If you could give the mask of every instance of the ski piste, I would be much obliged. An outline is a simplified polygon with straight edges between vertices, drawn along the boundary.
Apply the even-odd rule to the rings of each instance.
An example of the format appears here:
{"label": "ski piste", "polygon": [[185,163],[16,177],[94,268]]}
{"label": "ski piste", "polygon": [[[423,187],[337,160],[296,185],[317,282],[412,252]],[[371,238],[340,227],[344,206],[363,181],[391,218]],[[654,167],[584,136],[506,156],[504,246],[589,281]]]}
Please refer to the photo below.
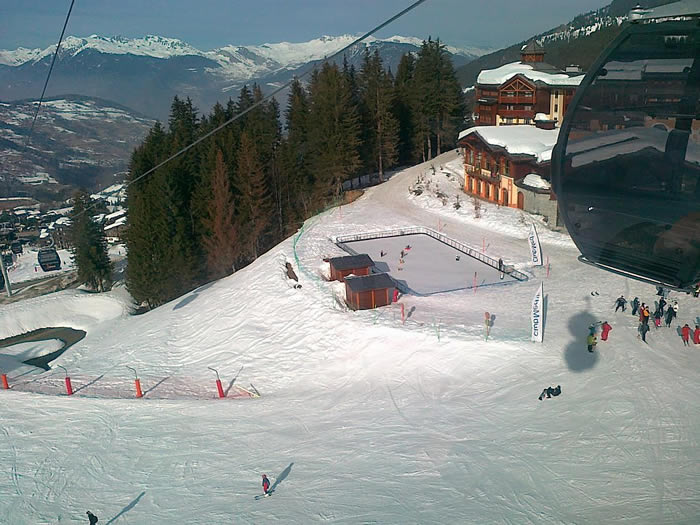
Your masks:
{"label": "ski piste", "polygon": [[[695,437],[700,431],[700,412],[687,409],[700,401],[699,347],[684,349],[673,327],[648,333],[649,347],[636,340],[638,318],[613,310],[620,293],[650,303],[655,289],[578,263],[574,246],[562,234],[538,227],[546,255],[557,270],[548,277],[537,267],[529,283],[400,299],[412,313],[404,325],[390,308],[355,312],[342,309],[332,293],[337,284],[321,280],[322,258],[336,248],[328,239],[351,230],[369,232],[407,224],[435,225],[439,213],[451,236],[479,247],[487,234],[491,251],[504,254],[522,271],[531,272],[517,211],[483,202],[481,219],[443,204],[430,192],[414,197],[407,188],[428,164],[399,172],[338,213],[324,213],[302,234],[296,246],[300,262],[301,291],[285,287],[279,261],[295,257],[291,238],[230,276],[144,314],[130,317],[131,302],[121,288],[101,295],[71,290],[0,306],[0,337],[48,326],[73,326],[87,330],[88,336],[58,359],[74,378],[89,382],[105,374],[93,387],[112,377],[122,398],[100,399],[0,390],[0,494],[0,523],[56,523],[93,509],[105,523],[129,507],[121,520],[137,523],[307,522],[311,506],[321,517],[341,522],[430,523],[458,519],[467,524],[491,521],[605,523],[622,516],[636,523],[696,523],[700,456]],[[294,457],[305,465],[288,476],[289,489],[276,504],[258,505],[259,469],[275,474]],[[544,278],[550,300],[546,335],[541,345],[530,342],[526,315],[538,278]],[[215,387],[208,366],[218,367],[226,387],[244,365],[236,384],[261,386],[263,397],[253,402],[225,402],[212,398]],[[615,343],[589,354],[585,345],[588,325],[605,318],[613,326]],[[170,378],[141,400],[133,399],[133,376],[123,365],[137,367],[140,378]],[[532,408],[531,396],[549,384],[561,384],[567,395]],[[700,314],[698,299],[675,293],[683,323]],[[8,349],[2,349],[10,380],[23,381],[40,372],[11,363]],[[205,398],[184,398],[178,377],[198,383]],[[485,310],[497,317],[486,343],[483,338]],[[513,486],[524,488],[532,497],[513,498]],[[52,391],[62,392],[63,373],[58,371]],[[451,187],[443,175],[440,188],[454,199]],[[161,392],[177,399],[147,399]],[[425,257],[426,269],[441,262]],[[142,489],[147,495],[129,508]],[[442,325],[440,341],[434,327]]]}

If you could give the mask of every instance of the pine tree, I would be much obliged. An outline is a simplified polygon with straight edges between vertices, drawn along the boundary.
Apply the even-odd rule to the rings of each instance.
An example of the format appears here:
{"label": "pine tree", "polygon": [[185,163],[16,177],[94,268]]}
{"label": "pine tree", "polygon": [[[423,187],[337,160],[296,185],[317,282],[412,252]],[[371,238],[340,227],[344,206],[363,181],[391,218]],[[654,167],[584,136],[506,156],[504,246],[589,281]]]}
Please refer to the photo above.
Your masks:
{"label": "pine tree", "polygon": [[125,236],[128,260],[126,280],[128,290],[137,303],[146,303],[151,309],[166,301],[165,291],[168,274],[165,270],[167,245],[170,242],[164,203],[159,194],[158,188],[162,172],[158,170],[147,177],[137,181],[136,179],[162,161],[167,153],[167,136],[160,123],[156,122],[143,143],[133,152],[129,168],[129,179],[131,183],[127,190],[127,231]]}
{"label": "pine tree", "polygon": [[261,239],[270,222],[271,204],[255,145],[247,133],[243,131],[238,157],[238,167],[236,175],[236,186],[240,195],[240,199],[237,205],[239,213],[236,221],[241,240],[242,256],[257,258],[261,250]]}
{"label": "pine tree", "polygon": [[108,255],[107,245],[104,233],[101,226],[95,222],[89,213],[91,202],[87,192],[79,191],[74,195],[70,235],[73,247],[72,251],[75,263],[78,269],[78,280],[94,290],[101,292],[111,289],[113,267]]}
{"label": "pine tree", "polygon": [[414,78],[415,60],[412,53],[408,53],[403,55],[399,63],[394,81],[395,96],[393,111],[397,119],[399,128],[398,135],[398,162],[403,165],[415,161],[414,132],[414,120],[415,118],[413,110],[416,105],[414,101],[415,90],[414,89]]}
{"label": "pine tree", "polygon": [[234,209],[228,171],[224,163],[222,151],[216,150],[215,168],[211,177],[211,193],[206,215],[203,219],[203,225],[205,229],[203,240],[204,247],[207,257],[207,262],[210,275],[215,278],[226,276],[232,272],[237,253],[237,242],[238,238],[234,223]]}
{"label": "pine tree", "polygon": [[324,63],[320,71],[315,72],[310,85],[309,150],[312,154],[311,161],[311,168],[316,178],[315,194],[321,206],[331,197],[338,198],[343,182],[356,174],[361,166],[361,159],[358,151],[360,143],[359,132],[359,121],[357,107],[352,102],[352,92],[348,82],[335,65]]}
{"label": "pine tree", "polygon": [[444,46],[439,40],[433,41],[429,39],[423,42],[416,61],[413,86],[414,96],[414,140],[424,160],[432,159],[434,150],[437,155],[455,143],[457,126],[463,121],[464,107],[463,95],[457,81],[453,66]]}
{"label": "pine tree", "polygon": [[299,81],[295,80],[291,86],[285,115],[287,136],[281,147],[281,168],[285,173],[285,180],[288,186],[287,199],[285,204],[287,221],[287,225],[298,223],[310,215],[311,202],[309,196],[313,183],[310,170],[310,155],[308,138],[309,130],[309,106],[308,95]]}
{"label": "pine tree", "polygon": [[398,155],[398,123],[391,110],[394,99],[393,85],[389,74],[384,70],[379,52],[376,48],[374,53],[365,52],[359,83],[364,117],[365,138],[362,149],[367,152],[366,165],[369,171],[375,171],[379,173],[380,180],[383,180],[384,170],[394,165]]}

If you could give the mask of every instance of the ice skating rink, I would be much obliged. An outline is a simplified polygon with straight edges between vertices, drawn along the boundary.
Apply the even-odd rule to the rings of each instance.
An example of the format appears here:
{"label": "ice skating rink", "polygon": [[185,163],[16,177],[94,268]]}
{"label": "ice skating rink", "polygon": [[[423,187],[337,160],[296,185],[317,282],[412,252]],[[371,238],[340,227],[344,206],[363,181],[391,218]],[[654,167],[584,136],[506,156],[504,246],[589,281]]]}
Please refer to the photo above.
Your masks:
{"label": "ice skating rink", "polygon": [[344,244],[359,254],[366,253],[371,257],[377,270],[387,272],[410,292],[420,295],[426,295],[463,289],[472,288],[476,277],[476,286],[511,284],[519,282],[506,274],[502,280],[498,270],[424,233],[412,234],[345,242]]}

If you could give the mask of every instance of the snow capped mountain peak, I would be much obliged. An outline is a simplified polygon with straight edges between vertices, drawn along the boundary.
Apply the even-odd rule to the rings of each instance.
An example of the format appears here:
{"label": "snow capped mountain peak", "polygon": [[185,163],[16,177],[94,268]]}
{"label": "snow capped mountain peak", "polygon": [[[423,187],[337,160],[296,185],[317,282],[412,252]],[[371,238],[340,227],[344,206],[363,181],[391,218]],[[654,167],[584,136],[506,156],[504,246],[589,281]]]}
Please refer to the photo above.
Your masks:
{"label": "snow capped mountain peak", "polygon": [[[319,60],[331,55],[354,41],[360,35],[321,36],[306,42],[283,42],[244,46],[232,44],[208,51],[202,51],[178,39],[149,34],[140,38],[127,38],[120,35],[108,37],[94,34],[86,37],[67,36],[63,41],[61,47],[61,56],[74,56],[89,49],[108,54],[127,54],[165,59],[176,56],[201,56],[215,61],[224,67],[230,65],[232,60],[239,61],[251,60],[256,64],[267,62],[275,63],[282,67],[293,67],[310,61]],[[18,66],[31,61],[38,61],[53,54],[55,50],[55,44],[43,49],[32,49],[20,48],[13,50],[0,50],[0,64]],[[384,42],[404,44],[420,47],[423,39],[396,35],[387,39],[369,38],[365,40],[365,45]],[[479,56],[489,51],[476,48],[462,49],[447,45],[447,49],[451,54]]]}

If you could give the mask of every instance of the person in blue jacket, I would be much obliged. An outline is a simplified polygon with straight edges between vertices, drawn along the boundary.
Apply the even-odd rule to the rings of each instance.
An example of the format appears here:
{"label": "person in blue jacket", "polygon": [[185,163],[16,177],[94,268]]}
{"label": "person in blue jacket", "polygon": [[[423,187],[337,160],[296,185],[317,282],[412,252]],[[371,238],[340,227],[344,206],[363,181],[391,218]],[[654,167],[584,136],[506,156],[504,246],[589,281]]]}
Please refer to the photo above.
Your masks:
{"label": "person in blue jacket", "polygon": [[265,495],[269,495],[270,482],[266,475],[267,474],[262,474],[262,487]]}

